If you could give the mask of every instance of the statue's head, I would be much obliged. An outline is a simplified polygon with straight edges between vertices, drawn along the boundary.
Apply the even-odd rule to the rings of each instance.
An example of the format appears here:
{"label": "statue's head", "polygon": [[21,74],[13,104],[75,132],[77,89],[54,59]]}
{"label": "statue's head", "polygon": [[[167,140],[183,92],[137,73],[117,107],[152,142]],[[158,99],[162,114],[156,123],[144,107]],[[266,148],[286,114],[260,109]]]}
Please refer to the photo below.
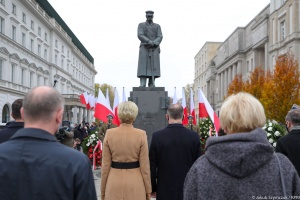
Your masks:
{"label": "statue's head", "polygon": [[150,10],[148,10],[147,12],[146,10],[146,15],[147,21],[152,21],[153,20],[153,16],[154,12]]}

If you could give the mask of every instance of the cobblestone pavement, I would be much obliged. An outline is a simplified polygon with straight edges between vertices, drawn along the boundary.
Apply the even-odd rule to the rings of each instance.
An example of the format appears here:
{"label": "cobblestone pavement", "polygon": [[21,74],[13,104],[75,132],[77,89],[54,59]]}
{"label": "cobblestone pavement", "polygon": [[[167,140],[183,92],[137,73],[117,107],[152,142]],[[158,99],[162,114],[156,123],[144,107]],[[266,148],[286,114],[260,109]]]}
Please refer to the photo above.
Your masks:
{"label": "cobblestone pavement", "polygon": [[[95,184],[97,195],[98,200],[101,200],[100,184],[101,182],[101,173],[100,169],[95,169],[97,170],[93,170],[93,172]],[[157,198],[151,198],[151,200],[155,200]]]}

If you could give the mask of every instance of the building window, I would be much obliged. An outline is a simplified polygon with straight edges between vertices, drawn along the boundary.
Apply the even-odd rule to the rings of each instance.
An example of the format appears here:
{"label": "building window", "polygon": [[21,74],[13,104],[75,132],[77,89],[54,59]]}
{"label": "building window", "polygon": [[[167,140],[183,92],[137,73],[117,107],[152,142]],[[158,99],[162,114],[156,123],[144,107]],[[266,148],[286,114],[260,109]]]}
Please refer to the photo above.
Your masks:
{"label": "building window", "polygon": [[2,123],[6,123],[10,121],[10,113],[8,105],[5,104],[2,111]]}
{"label": "building window", "polygon": [[47,49],[44,49],[44,59],[47,60]]}
{"label": "building window", "polygon": [[34,21],[31,20],[31,29],[34,30]]}
{"label": "building window", "polygon": [[45,41],[47,41],[47,33],[45,33]]}
{"label": "building window", "polygon": [[281,39],[282,40],[284,40],[286,36],[286,30],[285,21],[282,21],[280,24]]}
{"label": "building window", "polygon": [[69,51],[67,51],[67,56],[69,59]]}
{"label": "building window", "polygon": [[35,40],[31,39],[31,48],[30,48],[33,53],[34,50],[34,41]]}
{"label": "building window", "polygon": [[4,33],[4,26],[5,28],[4,24],[4,20],[1,16],[0,18],[0,33]]}
{"label": "building window", "polygon": [[24,13],[22,13],[22,20],[26,25],[26,14]]}
{"label": "building window", "polygon": [[41,27],[38,27],[38,35],[41,36]]}
{"label": "building window", "polygon": [[5,5],[5,0],[0,0],[0,4]]}
{"label": "building window", "polygon": [[16,41],[16,27],[14,26],[12,26],[12,40]]}
{"label": "building window", "polygon": [[64,69],[64,60],[62,58],[61,63],[61,68]]}
{"label": "building window", "polygon": [[57,55],[55,55],[55,63],[57,66]]}
{"label": "building window", "polygon": [[41,56],[41,46],[42,45],[38,44],[38,55]]}
{"label": "building window", "polygon": [[55,40],[55,47],[58,47],[58,42],[59,41]]}
{"label": "building window", "polygon": [[62,53],[64,53],[64,46],[62,44]]}
{"label": "building window", "polygon": [[11,67],[11,82],[14,82],[15,70],[15,64],[12,64]]}
{"label": "building window", "polygon": [[30,83],[29,85],[31,89],[32,86],[33,84],[33,72],[30,72],[30,81],[29,79]]}
{"label": "building window", "polygon": [[253,58],[251,58],[251,66],[250,71],[254,70],[254,65]]}
{"label": "building window", "polygon": [[12,4],[12,13],[16,15],[16,5],[14,4]]}
{"label": "building window", "polygon": [[2,80],[3,68],[3,62],[4,64],[3,60],[0,60],[0,80]]}
{"label": "building window", "polygon": [[26,46],[26,34],[22,32],[22,44],[25,48]]}
{"label": "building window", "polygon": [[21,72],[21,85],[24,85],[24,79],[25,73],[25,69],[22,69]]}

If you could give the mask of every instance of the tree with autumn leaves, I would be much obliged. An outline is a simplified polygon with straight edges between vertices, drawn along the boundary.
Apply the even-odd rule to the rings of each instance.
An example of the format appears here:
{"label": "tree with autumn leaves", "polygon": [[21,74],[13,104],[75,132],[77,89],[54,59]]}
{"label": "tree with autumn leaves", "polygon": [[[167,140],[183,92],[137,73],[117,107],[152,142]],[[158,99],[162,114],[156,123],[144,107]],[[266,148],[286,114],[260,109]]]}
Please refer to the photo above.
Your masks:
{"label": "tree with autumn leaves", "polygon": [[251,94],[260,100],[265,109],[266,115],[268,119],[273,119],[279,122],[284,123],[286,114],[291,108],[293,104],[300,104],[300,74],[298,61],[294,59],[294,57],[290,52],[284,55],[277,58],[275,67],[273,72],[269,70],[266,72],[259,67],[255,68],[252,72],[249,79],[243,82],[241,75],[237,75],[231,83],[228,88],[228,95],[230,95],[242,91],[247,92]]}

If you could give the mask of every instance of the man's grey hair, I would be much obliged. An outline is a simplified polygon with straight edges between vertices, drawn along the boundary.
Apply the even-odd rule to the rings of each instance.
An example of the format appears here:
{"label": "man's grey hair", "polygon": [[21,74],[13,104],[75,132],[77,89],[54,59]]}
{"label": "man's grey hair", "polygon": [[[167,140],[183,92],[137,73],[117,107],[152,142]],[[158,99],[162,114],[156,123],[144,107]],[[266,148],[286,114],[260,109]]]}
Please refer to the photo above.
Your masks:
{"label": "man's grey hair", "polygon": [[290,110],[286,116],[285,120],[289,122],[294,126],[300,126],[300,109],[294,109]]}
{"label": "man's grey hair", "polygon": [[178,119],[182,119],[183,115],[183,107],[179,104],[171,104],[167,110],[167,114],[171,117],[170,118],[177,120]]}

